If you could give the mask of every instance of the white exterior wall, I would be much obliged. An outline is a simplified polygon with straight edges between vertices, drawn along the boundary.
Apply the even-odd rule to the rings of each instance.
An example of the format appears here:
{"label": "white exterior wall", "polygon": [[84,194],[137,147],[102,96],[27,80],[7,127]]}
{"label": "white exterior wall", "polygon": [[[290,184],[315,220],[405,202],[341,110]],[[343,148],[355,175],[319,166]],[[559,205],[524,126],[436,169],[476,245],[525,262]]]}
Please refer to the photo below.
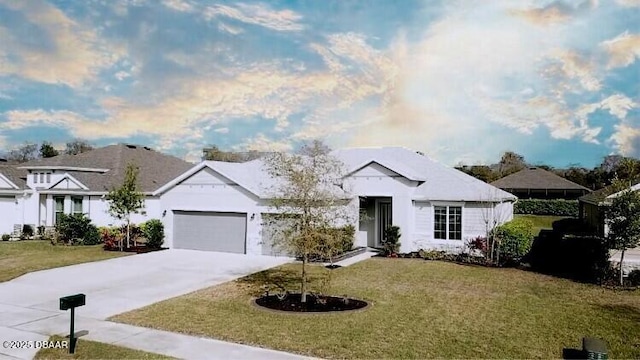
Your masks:
{"label": "white exterior wall", "polygon": [[[358,196],[377,197],[392,197],[392,223],[400,228],[402,236],[400,240],[401,244],[400,252],[406,252],[410,251],[411,245],[406,236],[410,234],[413,227],[413,220],[410,216],[413,214],[411,197],[413,191],[418,184],[417,182],[411,181],[377,164],[373,163],[351,175],[347,180],[348,188],[351,194],[357,198]],[[367,235],[359,232],[357,238],[358,245],[363,242]]]}
{"label": "white exterior wall", "polygon": [[159,212],[163,213],[166,209],[166,214],[161,219],[165,227],[165,246],[173,248],[173,211],[178,210],[188,211],[235,212],[247,214],[247,223],[246,248],[247,254],[259,255],[262,251],[261,236],[261,213],[268,213],[270,209],[256,197],[241,187],[208,168],[205,168],[161,195]]}
{"label": "white exterior wall", "polygon": [[[509,221],[513,218],[513,203],[509,202],[493,205],[482,203],[469,202],[465,203],[459,202],[446,202],[436,201],[432,202],[422,201],[416,201],[413,206],[413,211],[414,227],[409,239],[408,238],[409,248],[407,251],[417,251],[423,249],[428,250],[432,249],[453,252],[458,252],[464,250],[467,242],[472,239],[478,236],[486,236],[486,226],[485,219],[495,219],[500,224]],[[434,206],[462,206],[462,240],[448,240],[434,239]]]}

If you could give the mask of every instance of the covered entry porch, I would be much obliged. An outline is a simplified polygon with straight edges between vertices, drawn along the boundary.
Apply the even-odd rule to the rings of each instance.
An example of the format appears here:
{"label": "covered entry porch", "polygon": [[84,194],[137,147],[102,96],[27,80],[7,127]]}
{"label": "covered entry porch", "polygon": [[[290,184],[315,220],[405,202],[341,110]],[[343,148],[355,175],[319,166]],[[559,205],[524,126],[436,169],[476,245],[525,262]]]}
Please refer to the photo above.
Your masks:
{"label": "covered entry porch", "polygon": [[359,196],[359,221],[356,241],[358,245],[367,247],[378,248],[382,246],[382,242],[385,230],[393,224],[393,210],[392,212],[393,202],[392,197],[370,196]]}

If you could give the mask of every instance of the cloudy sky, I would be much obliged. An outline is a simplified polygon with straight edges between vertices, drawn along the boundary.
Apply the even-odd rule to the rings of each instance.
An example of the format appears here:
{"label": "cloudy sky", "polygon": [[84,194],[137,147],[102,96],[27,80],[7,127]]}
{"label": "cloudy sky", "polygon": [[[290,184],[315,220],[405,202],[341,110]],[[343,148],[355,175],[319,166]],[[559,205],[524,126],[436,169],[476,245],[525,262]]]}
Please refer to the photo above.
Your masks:
{"label": "cloudy sky", "polygon": [[199,158],[202,146],[214,144],[226,149],[289,150],[308,139],[323,138],[333,147],[400,145],[419,150],[447,164],[494,162],[505,149],[522,153],[530,162],[564,166],[577,163],[591,167],[611,152],[640,157],[640,0],[563,1],[511,0],[448,0],[442,1],[322,0],[239,2],[180,0],[138,0],[34,1],[0,0],[0,149],[9,149],[26,141],[49,140],[58,145],[71,138],[84,138],[99,146],[119,142],[139,143],[192,160]]}

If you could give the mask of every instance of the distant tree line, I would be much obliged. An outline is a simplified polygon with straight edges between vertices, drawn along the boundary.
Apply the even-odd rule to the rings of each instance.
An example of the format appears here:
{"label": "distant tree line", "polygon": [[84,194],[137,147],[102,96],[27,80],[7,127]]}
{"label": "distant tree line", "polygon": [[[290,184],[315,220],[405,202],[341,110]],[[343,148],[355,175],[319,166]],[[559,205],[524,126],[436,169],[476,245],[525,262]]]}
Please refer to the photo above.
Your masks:
{"label": "distant tree line", "polygon": [[543,164],[530,164],[526,162],[523,156],[511,151],[507,151],[502,156],[499,162],[491,165],[459,165],[455,168],[488,183],[517,172],[525,168],[534,166],[540,168],[550,171],[571,181],[586,187],[592,190],[596,190],[612,184],[616,178],[631,181],[640,180],[640,160],[635,158],[618,155],[609,155],[604,157],[602,163],[591,169],[576,165],[573,165],[566,168],[556,168]]}
{"label": "distant tree line", "polygon": [[250,161],[261,157],[267,154],[253,150],[249,151],[223,151],[217,145],[212,145],[208,147],[203,149],[203,160],[219,161],[226,162],[233,162],[237,163]]}
{"label": "distant tree line", "polygon": [[31,142],[27,142],[15,148],[10,150],[3,155],[0,155],[0,158],[4,158],[7,162],[16,163],[22,163],[41,158],[48,158],[60,155],[60,154],[71,155],[75,155],[94,149],[94,147],[88,141],[81,139],[75,139],[66,143],[64,149],[57,149],[48,141],[42,141],[40,144]]}

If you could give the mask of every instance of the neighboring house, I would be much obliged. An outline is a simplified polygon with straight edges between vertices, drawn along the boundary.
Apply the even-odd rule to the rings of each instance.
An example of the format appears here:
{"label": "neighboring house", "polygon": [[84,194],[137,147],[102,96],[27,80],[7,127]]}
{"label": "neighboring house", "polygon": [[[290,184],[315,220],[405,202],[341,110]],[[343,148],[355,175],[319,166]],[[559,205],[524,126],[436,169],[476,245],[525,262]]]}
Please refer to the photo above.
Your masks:
{"label": "neighboring house", "polygon": [[535,167],[530,167],[497,180],[490,184],[494,186],[511,193],[521,199],[561,199],[574,200],[590,192],[588,188],[573,182],[544,169]]}
{"label": "neighboring house", "polygon": [[[331,153],[347,165],[345,184],[351,196],[349,209],[353,211],[357,233],[355,246],[379,247],[382,235],[387,226],[396,225],[401,229],[401,251],[406,252],[431,248],[459,249],[471,238],[485,235],[488,228],[512,219],[514,196],[452,168],[443,165],[413,151],[403,148],[365,148],[338,150]],[[193,167],[157,190],[151,195],[160,199],[167,247],[254,254],[278,254],[269,241],[269,230],[263,226],[263,221],[273,210],[269,205],[269,195],[274,183],[265,170],[263,161],[259,159],[243,163],[205,161]]]}
{"label": "neighboring house", "polygon": [[[605,208],[610,202],[614,198],[621,192],[616,192],[614,186],[608,186],[606,187],[595,191],[579,198],[579,210],[580,218],[589,229],[600,236],[606,236],[608,231],[605,221]],[[640,190],[640,182],[630,187],[634,191]]]}
{"label": "neighboring house", "polygon": [[138,180],[140,189],[145,195],[145,207],[140,213],[132,216],[132,222],[137,223],[153,218],[161,218],[160,201],[151,194],[172,179],[191,168],[193,164],[184,161],[175,157],[166,155],[146,147],[124,144],[119,144],[100,148],[76,155],[61,155],[11,166],[0,166],[0,233],[11,233],[16,226],[27,224],[34,226],[53,226],[62,214],[84,213],[99,227],[118,223],[108,214],[108,202],[104,199],[109,190],[120,185],[123,181],[127,164],[132,163],[140,168]]}

